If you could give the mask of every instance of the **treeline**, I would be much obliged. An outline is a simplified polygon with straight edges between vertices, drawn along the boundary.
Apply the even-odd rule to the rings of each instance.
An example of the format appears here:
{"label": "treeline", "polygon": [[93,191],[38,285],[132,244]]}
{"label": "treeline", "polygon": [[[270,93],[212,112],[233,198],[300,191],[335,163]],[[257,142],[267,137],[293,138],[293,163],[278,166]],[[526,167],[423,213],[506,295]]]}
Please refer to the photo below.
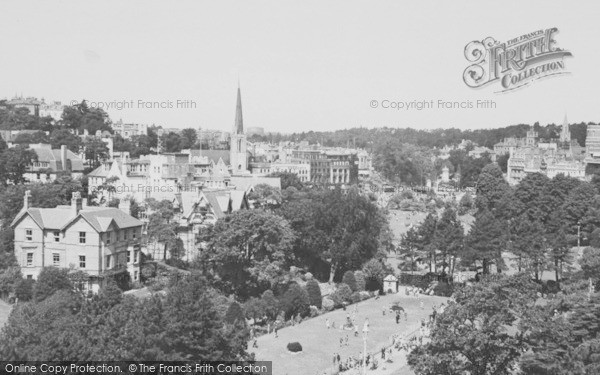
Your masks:
{"label": "treeline", "polygon": [[544,298],[539,284],[532,281],[528,275],[521,274],[513,276],[497,274],[484,277],[482,281],[456,291],[444,311],[437,315],[430,327],[429,341],[413,349],[408,356],[408,363],[416,374],[423,375],[452,374],[492,374],[587,375],[598,374],[600,370],[600,294],[588,292],[585,279],[568,284],[567,292]]}
{"label": "treeline", "polygon": [[68,269],[44,268],[35,282],[31,280],[32,302],[20,303],[15,306],[6,324],[0,333],[0,356],[5,360],[19,361],[76,360],[85,361],[160,360],[173,361],[240,360],[250,359],[246,350],[249,333],[244,318],[228,319],[228,311],[233,302],[216,292],[198,273],[180,278],[173,278],[165,294],[139,299],[133,296],[124,296],[114,282],[108,279],[98,295],[86,296],[79,290],[77,281]]}
{"label": "treeline", "polygon": [[[485,166],[477,182],[476,198],[474,204],[475,220],[467,235],[463,235],[461,225],[457,222],[456,211],[452,208],[447,209],[439,219],[436,215],[429,215],[421,225],[408,231],[402,240],[401,250],[405,258],[413,260],[422,256],[428,260],[432,272],[438,271],[452,274],[455,269],[475,269],[484,274],[488,274],[494,269],[500,272],[507,269],[506,258],[512,257],[518,271],[528,271],[534,279],[539,280],[544,271],[553,271],[557,282],[563,278],[564,270],[573,264],[574,258],[570,248],[576,245],[600,247],[600,178],[594,177],[590,183],[559,175],[551,179],[541,174],[528,174],[516,187],[509,186],[503,177],[500,169],[495,163]],[[470,206],[469,202],[461,202]]]}
{"label": "treeline", "polygon": [[[312,131],[288,134],[271,133],[264,135],[251,135],[250,140],[269,142],[291,141],[295,142],[306,141],[313,145],[318,143],[327,147],[358,147],[374,151],[378,143],[385,139],[396,138],[404,143],[430,148],[441,148],[445,146],[457,145],[463,140],[471,141],[481,146],[490,147],[508,137],[525,137],[526,133],[530,128],[532,124],[519,124],[493,129],[461,130],[456,128],[442,128],[430,130],[422,130],[410,128],[353,128],[326,132]],[[538,132],[541,139],[555,139],[559,137],[562,124],[550,124],[543,126],[537,122],[533,124],[534,130]],[[596,123],[590,122],[586,123],[570,124],[570,129],[573,139],[576,139],[581,146],[585,145],[587,125]]]}

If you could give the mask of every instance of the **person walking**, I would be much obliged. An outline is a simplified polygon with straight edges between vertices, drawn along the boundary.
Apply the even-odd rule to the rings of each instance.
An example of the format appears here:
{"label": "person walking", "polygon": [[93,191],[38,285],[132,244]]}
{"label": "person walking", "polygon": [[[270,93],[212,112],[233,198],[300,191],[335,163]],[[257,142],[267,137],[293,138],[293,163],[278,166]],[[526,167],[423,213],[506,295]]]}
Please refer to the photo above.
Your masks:
{"label": "person walking", "polygon": [[328,318],[326,320],[326,328],[329,329],[330,329],[330,322]]}

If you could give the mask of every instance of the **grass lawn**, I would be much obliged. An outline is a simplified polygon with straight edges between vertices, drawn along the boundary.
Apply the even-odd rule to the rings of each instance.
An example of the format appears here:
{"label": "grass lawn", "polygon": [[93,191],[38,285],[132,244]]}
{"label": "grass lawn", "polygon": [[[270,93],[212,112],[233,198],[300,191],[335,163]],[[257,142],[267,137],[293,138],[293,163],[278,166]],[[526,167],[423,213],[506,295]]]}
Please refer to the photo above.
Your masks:
{"label": "grass lawn", "polygon": [[0,301],[0,328],[4,326],[8,319],[8,317],[12,309],[12,306],[8,304],[1,300]]}
{"label": "grass lawn", "polygon": [[[339,309],[308,320],[296,326],[286,328],[279,330],[277,339],[272,333],[258,338],[258,348],[253,348],[249,344],[249,352],[254,352],[258,360],[273,361],[273,374],[282,375],[319,375],[331,373],[334,353],[339,353],[343,362],[350,356],[357,357],[362,351],[363,345],[362,332],[358,337],[354,337],[354,331],[337,329],[346,319],[346,313],[352,317],[355,305],[350,305],[346,311]],[[419,301],[416,297],[408,297],[402,294],[394,294],[361,302],[357,305],[358,311],[356,318],[356,322],[361,332],[366,317],[369,319],[370,330],[367,342],[367,349],[369,353],[378,352],[384,347],[391,345],[391,335],[397,333],[407,336],[419,330],[421,318],[427,319],[432,310],[433,305],[439,305],[448,299],[441,297],[422,296],[424,303],[424,309],[420,310]],[[401,320],[400,324],[395,324],[395,316],[388,311],[385,316],[381,313],[384,306],[388,307],[395,301],[400,301],[400,305],[408,312],[408,321]],[[287,343],[297,341],[303,346],[303,351],[297,354],[290,353],[286,348]],[[326,319],[336,324],[336,329],[326,329]],[[340,338],[348,337],[348,346],[340,347]],[[404,371],[393,374],[411,374]]]}

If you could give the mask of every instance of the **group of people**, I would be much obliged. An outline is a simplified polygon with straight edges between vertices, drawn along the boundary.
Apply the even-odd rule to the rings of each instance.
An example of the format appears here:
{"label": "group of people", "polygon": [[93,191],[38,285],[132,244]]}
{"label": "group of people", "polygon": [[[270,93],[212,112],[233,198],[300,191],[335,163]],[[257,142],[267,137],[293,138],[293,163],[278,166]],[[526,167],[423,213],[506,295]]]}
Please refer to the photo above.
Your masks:
{"label": "group of people", "polygon": [[365,358],[364,353],[358,353],[357,357],[351,356],[343,360],[338,352],[333,357],[333,365],[340,373],[348,371],[354,369],[361,369],[364,363],[368,367],[373,364],[374,358],[371,354],[367,354]]}

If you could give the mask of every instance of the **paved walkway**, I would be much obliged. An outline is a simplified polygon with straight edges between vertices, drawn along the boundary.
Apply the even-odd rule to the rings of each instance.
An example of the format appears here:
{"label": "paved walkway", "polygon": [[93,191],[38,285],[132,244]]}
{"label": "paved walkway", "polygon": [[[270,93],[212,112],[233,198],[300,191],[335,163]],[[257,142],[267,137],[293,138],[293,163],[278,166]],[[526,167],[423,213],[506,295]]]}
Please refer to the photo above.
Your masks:
{"label": "paved walkway", "polygon": [[0,301],[0,329],[2,328],[7,321],[9,316],[12,309],[12,306],[1,300]]}

